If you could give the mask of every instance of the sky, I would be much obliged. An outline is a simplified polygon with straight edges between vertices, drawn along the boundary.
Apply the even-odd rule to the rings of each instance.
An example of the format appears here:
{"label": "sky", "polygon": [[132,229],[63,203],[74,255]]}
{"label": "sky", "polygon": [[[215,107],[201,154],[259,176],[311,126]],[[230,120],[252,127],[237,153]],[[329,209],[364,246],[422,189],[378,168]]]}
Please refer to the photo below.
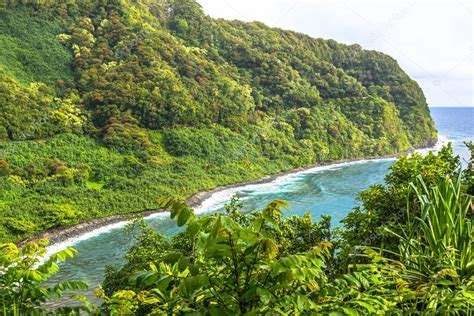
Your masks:
{"label": "sky", "polygon": [[471,0],[252,0],[198,0],[206,13],[215,18],[236,19],[244,21],[260,21],[270,26],[297,31],[315,37],[333,39],[346,44],[358,44],[367,49],[373,49],[391,55],[409,75],[419,83],[426,95],[429,106],[474,106],[474,91],[473,5]]}

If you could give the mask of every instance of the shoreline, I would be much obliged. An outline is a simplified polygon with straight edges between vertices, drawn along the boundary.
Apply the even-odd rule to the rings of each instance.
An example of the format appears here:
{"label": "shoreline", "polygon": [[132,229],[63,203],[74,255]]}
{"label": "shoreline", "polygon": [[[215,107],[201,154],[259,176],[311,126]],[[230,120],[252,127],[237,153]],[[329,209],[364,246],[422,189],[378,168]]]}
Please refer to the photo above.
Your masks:
{"label": "shoreline", "polygon": [[73,239],[79,238],[81,236],[101,228],[122,223],[126,223],[135,218],[142,216],[146,217],[155,214],[163,212],[157,209],[150,209],[142,211],[135,212],[119,215],[113,215],[101,218],[85,221],[81,223],[70,225],[72,226],[65,226],[52,228],[34,236],[15,243],[17,246],[21,247],[30,242],[36,242],[41,239],[45,238],[49,240],[48,248],[57,244]]}
{"label": "shoreline", "polygon": [[[30,242],[35,242],[46,237],[49,241],[49,245],[45,248],[56,248],[55,246],[59,244],[73,244],[80,240],[85,240],[89,238],[80,238],[99,229],[103,229],[107,231],[124,226],[131,220],[137,217],[148,217],[165,212],[164,210],[156,209],[145,210],[118,215],[114,215],[97,219],[90,220],[69,226],[52,228],[45,231],[32,237],[16,242],[17,246],[21,247]],[[414,152],[420,149],[435,148],[433,146],[414,148],[395,154],[378,156],[372,156],[364,158],[353,158],[328,161],[311,165],[305,167],[301,167],[264,176],[256,180],[220,186],[210,190],[197,192],[185,200],[186,205],[194,209],[200,207],[203,202],[219,192],[249,185],[258,185],[272,182],[281,177],[300,173],[315,168],[333,166],[341,164],[363,161],[390,159]],[[110,227],[109,230],[104,228]]]}
{"label": "shoreline", "polygon": [[251,185],[256,185],[269,183],[281,177],[300,173],[314,168],[334,166],[347,163],[352,163],[361,161],[380,160],[394,158],[415,151],[414,149],[412,150],[397,154],[380,156],[375,156],[364,158],[357,158],[334,160],[311,165],[304,167],[300,167],[286,171],[283,171],[273,174],[266,175],[258,179],[245,182],[240,182],[238,183],[220,186],[207,191],[200,191],[188,198],[185,202],[190,208],[196,208],[200,206],[204,200],[206,200],[216,193],[226,190]]}

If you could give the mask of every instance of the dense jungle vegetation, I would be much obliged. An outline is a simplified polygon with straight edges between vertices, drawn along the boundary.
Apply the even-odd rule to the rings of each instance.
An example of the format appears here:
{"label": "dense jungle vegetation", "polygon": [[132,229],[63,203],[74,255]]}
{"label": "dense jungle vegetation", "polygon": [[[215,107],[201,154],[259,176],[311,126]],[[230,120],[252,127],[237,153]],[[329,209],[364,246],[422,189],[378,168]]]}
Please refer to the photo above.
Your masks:
{"label": "dense jungle vegetation", "polygon": [[[240,315],[303,315],[472,315],[474,311],[474,204],[474,144],[468,144],[473,155],[465,171],[449,145],[436,154],[400,156],[383,182],[359,193],[360,206],[353,209],[335,230],[327,216],[314,223],[310,215],[285,217],[286,201],[275,201],[263,209],[244,214],[237,198],[230,201],[223,213],[198,216],[182,201],[194,193],[227,184],[252,180],[267,174],[339,159],[386,155],[433,144],[438,137],[421,88],[402,71],[394,59],[381,53],[259,24],[208,18],[194,0],[8,0],[0,2],[0,312],[6,315],[149,315]],[[95,292],[104,304],[95,307],[82,293],[89,285],[80,280],[51,281],[63,261],[72,259],[77,252],[70,248],[46,258],[46,239],[19,247],[14,242],[48,229],[115,214],[128,213],[153,208],[167,209],[182,229],[176,236],[162,236],[137,219],[128,229],[138,243],[128,251],[124,266],[109,266],[102,286]],[[70,296],[78,303],[56,309],[44,303]]]}
{"label": "dense jungle vegetation", "polygon": [[[454,157],[451,147],[445,147],[437,154],[402,156],[392,167],[383,184],[373,186],[359,195],[362,205],[348,214],[342,227],[332,230],[330,217],[324,216],[320,222],[313,222],[309,213],[304,216],[284,216],[286,201],[274,201],[262,210],[246,213],[241,212],[242,204],[234,198],[225,208],[225,212],[197,217],[189,207],[173,198],[160,198],[160,206],[171,211],[171,216],[184,230],[172,237],[159,234],[138,219],[128,230],[137,238],[137,244],[129,250],[125,266],[109,266],[105,280],[96,293],[104,302],[102,306],[94,306],[82,296],[71,292],[88,288],[83,281],[71,281],[45,286],[45,282],[59,270],[58,263],[74,256],[74,249],[67,249],[42,262],[46,241],[28,244],[20,250],[13,244],[0,244],[0,297],[4,315],[40,314],[48,312],[64,315],[76,315],[81,312],[93,315],[258,315],[263,314],[280,315],[471,315],[474,311],[474,232],[473,220],[474,164],[474,145],[470,143],[471,161],[465,170],[461,170],[459,157]],[[78,305],[48,311],[42,303],[69,294],[78,301]]]}
{"label": "dense jungle vegetation", "polygon": [[395,60],[379,52],[363,50],[359,45],[343,45],[331,40],[315,39],[302,34],[268,27],[260,23],[218,20],[206,16],[194,0],[87,0],[83,1],[11,0],[0,3],[0,235],[0,241],[13,241],[28,237],[49,228],[77,223],[89,219],[159,207],[156,196],[170,195],[182,200],[199,191],[222,185],[252,180],[268,174],[325,161],[390,154],[433,143],[437,136],[424,96],[419,86],[402,71]]}

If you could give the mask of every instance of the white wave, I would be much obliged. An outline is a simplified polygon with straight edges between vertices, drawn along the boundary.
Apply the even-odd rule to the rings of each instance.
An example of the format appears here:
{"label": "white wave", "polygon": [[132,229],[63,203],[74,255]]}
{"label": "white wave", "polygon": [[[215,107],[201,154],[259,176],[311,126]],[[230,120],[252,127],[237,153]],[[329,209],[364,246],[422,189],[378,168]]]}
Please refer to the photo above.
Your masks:
{"label": "white wave", "polygon": [[[195,213],[203,213],[215,210],[220,208],[231,199],[231,197],[242,191],[257,191],[262,194],[272,192],[284,192],[284,187],[289,187],[301,177],[308,174],[314,174],[326,170],[338,169],[345,166],[365,163],[375,161],[386,161],[395,160],[395,158],[382,158],[378,159],[363,159],[355,161],[338,163],[325,166],[317,166],[297,172],[286,174],[278,177],[271,181],[262,183],[242,185],[218,191],[214,193],[204,200],[195,209]],[[282,191],[282,184],[285,184]]]}
{"label": "white wave", "polygon": [[453,141],[447,138],[447,137],[443,135],[439,135],[438,137],[438,141],[437,142],[433,147],[420,149],[415,150],[415,152],[420,153],[418,154],[424,155],[428,154],[430,152],[438,152],[442,147],[446,145],[450,142],[452,142]]}
{"label": "white wave", "polygon": [[[130,220],[126,221],[122,221],[115,223],[103,226],[88,232],[72,237],[60,242],[52,244],[46,247],[46,255],[42,258],[41,262],[45,261],[53,254],[68,248],[72,247],[78,243],[82,241],[87,240],[112,231],[124,228],[131,221]],[[169,217],[171,213],[167,212],[161,212],[159,213],[155,213],[144,217],[144,220],[149,220],[162,217]]]}

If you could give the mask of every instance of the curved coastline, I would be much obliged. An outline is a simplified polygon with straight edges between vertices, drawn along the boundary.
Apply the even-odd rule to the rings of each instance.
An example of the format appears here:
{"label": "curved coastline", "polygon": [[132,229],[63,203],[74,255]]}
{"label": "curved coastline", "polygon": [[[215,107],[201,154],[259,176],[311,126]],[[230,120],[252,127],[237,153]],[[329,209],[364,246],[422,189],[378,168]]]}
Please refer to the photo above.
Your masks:
{"label": "curved coastline", "polygon": [[[50,254],[72,246],[79,241],[85,240],[106,232],[124,227],[133,219],[139,217],[143,217],[147,219],[159,216],[167,216],[169,213],[159,209],[149,209],[120,215],[115,215],[87,221],[70,226],[54,228],[27,239],[21,241],[17,243],[20,247],[29,242],[36,241],[40,239],[46,238],[51,242],[46,251]],[[441,142],[440,140],[434,147],[426,147],[414,148],[395,154],[362,158],[344,159],[325,162],[268,175],[253,181],[232,184],[217,187],[211,190],[198,192],[188,198],[185,202],[190,207],[195,209],[196,213],[201,213],[205,211],[204,206],[204,202],[216,195],[222,194],[221,198],[225,197],[227,199],[234,194],[231,193],[246,187],[265,184],[269,184],[287,177],[309,172],[316,172],[328,168],[333,168],[347,164],[361,163],[372,160],[381,160],[394,159],[399,156],[417,151],[426,151],[436,149]]]}

